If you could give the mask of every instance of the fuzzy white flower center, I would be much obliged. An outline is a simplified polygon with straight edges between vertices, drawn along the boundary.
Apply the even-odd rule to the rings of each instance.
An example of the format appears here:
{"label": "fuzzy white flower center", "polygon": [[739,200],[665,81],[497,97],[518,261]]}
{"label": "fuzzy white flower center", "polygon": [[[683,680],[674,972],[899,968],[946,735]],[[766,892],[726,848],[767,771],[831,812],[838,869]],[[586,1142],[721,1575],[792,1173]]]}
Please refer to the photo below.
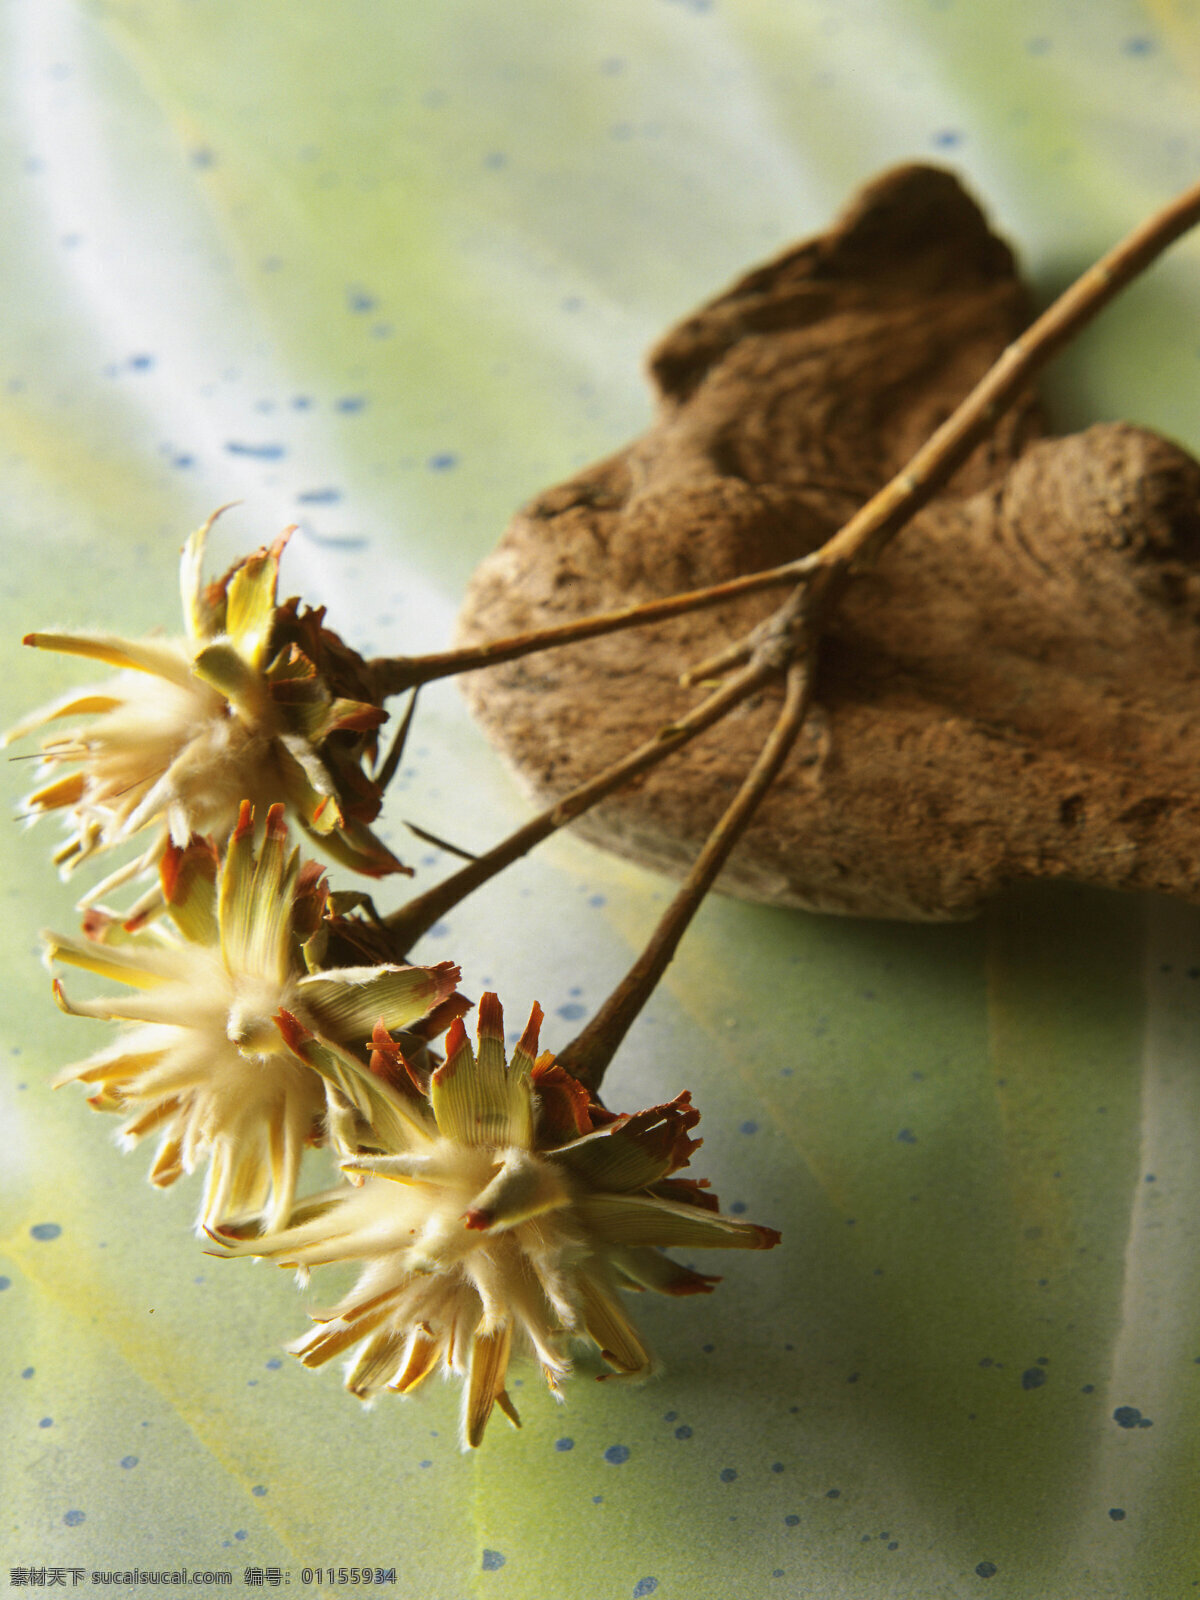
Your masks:
{"label": "fuzzy white flower center", "polygon": [[287,1001],[289,986],[269,979],[239,979],[233,983],[234,997],[227,1011],[225,1034],[230,1043],[234,1044],[243,1058],[264,1062],[268,1057],[286,1055],[287,1051],[273,1017]]}
{"label": "fuzzy white flower center", "polygon": [[[260,801],[263,784],[273,771],[271,744],[278,730],[269,700],[253,718],[233,708],[218,690],[196,678],[185,687],[152,674],[126,672],[113,682],[123,703],[97,721],[79,743],[75,758],[88,760],[89,788],[77,811],[112,836],[110,842],[142,828],[155,816],[166,815],[175,844],[183,847],[192,832],[227,831],[242,799]],[[50,759],[70,758],[68,747],[46,746]]]}

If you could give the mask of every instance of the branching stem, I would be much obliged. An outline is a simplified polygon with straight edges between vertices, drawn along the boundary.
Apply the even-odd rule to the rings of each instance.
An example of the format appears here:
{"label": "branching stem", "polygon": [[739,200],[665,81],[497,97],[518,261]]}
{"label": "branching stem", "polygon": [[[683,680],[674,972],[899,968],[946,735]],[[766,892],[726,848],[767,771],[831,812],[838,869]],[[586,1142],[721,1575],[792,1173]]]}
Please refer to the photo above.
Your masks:
{"label": "branching stem", "polygon": [[887,544],[946,483],[1028,385],[1034,376],[1134,279],[1147,269],[1170,245],[1200,222],[1200,186],[1198,182],[1137,228],[1081,276],[1005,352],[947,420],[892,479],[818,551],[788,563],[705,588],[455,650],[414,657],[377,658],[370,664],[381,693],[388,695],[440,678],[510,661],[532,653],[712,607],[745,595],[790,586],[820,571],[839,574],[822,596],[827,607],[839,596],[851,571],[878,557]]}
{"label": "branching stem", "polygon": [[395,940],[397,949],[404,951],[462,899],[549,836],[625,784],[647,772],[699,734],[724,718],[733,708],[765,686],[778,673],[777,665],[765,662],[753,664],[721,686],[683,718],[665,728],[626,757],[558,800],[485,852],[387,917],[384,922]]}
{"label": "branching stem", "polygon": [[797,659],[788,669],[784,702],[778,718],[737,795],[718,822],[640,956],[581,1033],[557,1057],[561,1066],[594,1091],[598,1090],[611,1059],[663,975],[691,921],[787,757],[803,725],[811,696],[811,663]]}
{"label": "branching stem", "polygon": [[739,577],[713,586],[585,617],[574,621],[443,652],[414,657],[377,657],[369,663],[378,693],[387,696],[433,680],[504,663],[539,651],[579,642],[632,627],[647,625],[718,605],[741,596],[792,584],[816,563],[810,555],[785,566]]}
{"label": "branching stem", "polygon": [[689,924],[790,751],[808,713],[820,630],[853,575],[877,559],[890,542],[947,482],[1052,357],[1174,241],[1200,222],[1199,182],[1134,231],[1078,279],[1010,346],[952,414],[900,471],[819,549],[797,561],[707,588],[485,643],[422,657],[378,658],[370,664],[382,693],[393,693],[439,678],[516,659],[527,654],[696,611],[746,594],[789,586],[794,591],[773,616],[686,676],[692,683],[711,673],[734,674],[687,716],[551,806],[486,852],[385,920],[398,946],[406,949],[450,908],[542,840],[633,779],[642,775],[774,680],[784,676],[787,689],[778,719],[738,794],[716,826],[640,957],[580,1035],[559,1056],[563,1066],[596,1091],[611,1058],[667,968]]}

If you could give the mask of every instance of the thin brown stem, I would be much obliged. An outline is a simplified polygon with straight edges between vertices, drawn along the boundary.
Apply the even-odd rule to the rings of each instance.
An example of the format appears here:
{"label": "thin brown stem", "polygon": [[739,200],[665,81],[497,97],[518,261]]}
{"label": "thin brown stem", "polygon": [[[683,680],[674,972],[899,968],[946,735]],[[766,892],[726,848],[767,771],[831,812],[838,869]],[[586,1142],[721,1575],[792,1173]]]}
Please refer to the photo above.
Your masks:
{"label": "thin brown stem", "polygon": [[553,833],[633,779],[644,774],[729,713],[737,705],[763,687],[778,672],[777,664],[766,660],[748,666],[675,723],[669,725],[628,755],[538,814],[493,847],[386,918],[385,924],[396,941],[397,948],[405,951],[453,906]]}
{"label": "thin brown stem", "polygon": [[820,549],[816,563],[839,574],[826,590],[825,604],[832,604],[852,571],[877,558],[890,541],[946,483],[1044,366],[1170,245],[1200,222],[1200,186],[1198,182],[1137,228],[1075,281],[1002,355],[956,409],[894,478]]}
{"label": "thin brown stem", "polygon": [[784,705],[752,768],[735,797],[718,822],[644,950],[583,1031],[557,1056],[560,1065],[594,1091],[598,1091],[609,1062],[663,975],[691,921],[787,757],[803,725],[811,697],[811,660],[796,660],[788,667]]}
{"label": "thin brown stem", "polygon": [[386,790],[394,777],[404,753],[412,726],[418,698],[419,687],[414,687],[410,694],[408,703],[387,755],[378,771],[373,775],[373,781],[381,791]]}
{"label": "thin brown stem", "polygon": [[535,652],[583,641],[631,627],[646,625],[715,606],[744,595],[793,583],[815,564],[814,556],[807,556],[780,567],[743,576],[712,586],[589,616],[572,622],[530,631],[448,651],[412,657],[378,657],[369,662],[377,691],[385,697],[430,681],[507,662]]}

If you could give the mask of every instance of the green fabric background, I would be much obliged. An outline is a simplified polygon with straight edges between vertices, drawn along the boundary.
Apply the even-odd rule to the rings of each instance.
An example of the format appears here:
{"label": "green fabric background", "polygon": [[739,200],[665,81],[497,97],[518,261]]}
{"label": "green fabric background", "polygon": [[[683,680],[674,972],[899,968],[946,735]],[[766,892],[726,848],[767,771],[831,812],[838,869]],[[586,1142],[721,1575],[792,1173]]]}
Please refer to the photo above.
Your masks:
{"label": "green fabric background", "polygon": [[[776,1253],[701,1262],[726,1276],[711,1300],[636,1305],[664,1371],[640,1389],[576,1377],[560,1410],[527,1372],[519,1435],[497,1420],[481,1453],[459,1455],[453,1388],[368,1410],[279,1351],[306,1326],[303,1300],[282,1273],[206,1257],[190,1233],[196,1184],[159,1196],[72,1090],[52,1095],[47,1080],[102,1036],[53,1008],[36,929],[73,927],[72,898],[47,865],[55,825],[5,832],[0,1367],[0,1582],[12,1566],[229,1568],[278,1565],[298,1592],[303,1567],[395,1566],[397,1596],[688,1600],[1180,1597],[1200,1584],[1196,1499],[1200,1381],[1199,916],[1183,908],[1080,891],[1018,892],[966,927],[851,923],[713,901],[610,1074],[610,1102],[631,1109],[690,1087],[705,1116],[698,1168],[730,1203],[785,1233]],[[1043,301],[1200,166],[1200,7],[1191,0],[509,0],[9,0],[2,6],[0,470],[4,723],[88,674],[16,643],[33,626],[175,627],[177,548],[214,504],[242,501],[218,526],[214,567],[299,520],[283,576],[360,649],[442,646],[464,581],[522,499],[640,431],[650,410],[640,354],[663,327],[751,263],[826,223],[855,184],[900,159],[939,159],[963,173],[1017,247]],[[562,838],[455,913],[422,952],[462,962],[467,992],[497,986],[513,1019],[541,1000],[550,1048],[569,1039],[650,929],[668,885]],[[1045,385],[1060,426],[1126,416],[1200,447],[1200,246],[1186,242],[1085,336]],[[524,816],[524,803],[447,686],[429,694],[388,814],[389,836],[430,881],[446,864],[403,832],[407,817],[478,848]],[[32,770],[16,764],[7,779],[14,806]]]}

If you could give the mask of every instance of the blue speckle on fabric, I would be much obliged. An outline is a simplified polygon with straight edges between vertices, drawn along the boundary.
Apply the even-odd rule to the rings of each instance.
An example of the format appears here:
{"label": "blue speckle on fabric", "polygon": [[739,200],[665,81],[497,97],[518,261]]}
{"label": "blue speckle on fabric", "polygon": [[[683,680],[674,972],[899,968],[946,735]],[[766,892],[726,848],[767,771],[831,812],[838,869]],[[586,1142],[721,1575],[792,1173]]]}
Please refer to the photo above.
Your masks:
{"label": "blue speckle on fabric", "polygon": [[675,1429],[675,1437],[681,1440],[685,1440],[693,1437],[693,1430],[691,1426],[684,1424]]}
{"label": "blue speckle on fabric", "polygon": [[719,1475],[721,1482],[728,1483],[735,1481],[738,1476],[737,1470],[731,1467],[726,1467],[721,1470]]}
{"label": "blue speckle on fabric", "polygon": [[506,1564],[506,1558],[500,1551],[485,1549],[482,1554],[482,1570],[489,1571],[497,1571]]}
{"label": "blue speckle on fabric", "polygon": [[628,1446],[618,1444],[610,1447],[604,1451],[604,1459],[612,1465],[621,1465],[630,1459],[631,1452]]}
{"label": "blue speckle on fabric", "polygon": [[458,464],[458,456],[451,452],[444,452],[433,455],[429,458],[427,463],[430,470],[440,472],[451,470]]}
{"label": "blue speckle on fabric", "polygon": [[252,1488],[251,1493],[256,1497],[263,1497],[267,1495],[267,1488],[262,1485],[257,1485]]}
{"label": "blue speckle on fabric", "polygon": [[573,1449],[575,1441],[569,1437],[563,1437],[555,1441],[555,1449],[559,1452],[567,1452]]}
{"label": "blue speckle on fabric", "polygon": [[643,1600],[657,1591],[659,1585],[657,1578],[650,1576],[639,1579],[632,1592],[633,1600]]}
{"label": "blue speckle on fabric", "polygon": [[998,1569],[994,1563],[985,1560],[978,1563],[974,1570],[978,1576],[985,1578],[989,1578],[995,1575]]}
{"label": "blue speckle on fabric", "polygon": [[1121,1428],[1128,1429],[1150,1425],[1148,1419],[1144,1419],[1139,1409],[1133,1406],[1124,1405],[1116,1408],[1112,1415],[1114,1420]]}
{"label": "blue speckle on fabric", "polygon": [[135,1455],[127,1455],[121,1459],[119,1464],[122,1468],[127,1470],[131,1469],[137,1465],[139,1458]]}
{"label": "blue speckle on fabric", "polygon": [[573,1021],[583,1018],[586,1014],[586,1007],[577,1003],[568,1002],[557,1008],[556,1014],[564,1020]]}
{"label": "blue speckle on fabric", "polygon": [[1125,1520],[1127,1514],[1125,1510],[1121,1508],[1111,1508],[1108,1513],[1110,1520],[1117,1522]]}
{"label": "blue speckle on fabric", "polygon": [[62,1228],[58,1223],[48,1222],[32,1226],[29,1231],[32,1238],[39,1241],[50,1241],[59,1237],[62,1233]]}
{"label": "blue speckle on fabric", "polygon": [[7,1290],[11,1285],[12,1280],[9,1277],[0,1275],[0,1291]]}
{"label": "blue speckle on fabric", "polygon": [[83,1523],[86,1519],[86,1515],[84,1511],[79,1509],[70,1509],[63,1515],[63,1521],[67,1526],[74,1527]]}
{"label": "blue speckle on fabric", "polygon": [[280,443],[263,443],[255,444],[242,441],[227,441],[225,445],[226,453],[261,460],[273,461],[282,459],[286,453],[285,446]]}

